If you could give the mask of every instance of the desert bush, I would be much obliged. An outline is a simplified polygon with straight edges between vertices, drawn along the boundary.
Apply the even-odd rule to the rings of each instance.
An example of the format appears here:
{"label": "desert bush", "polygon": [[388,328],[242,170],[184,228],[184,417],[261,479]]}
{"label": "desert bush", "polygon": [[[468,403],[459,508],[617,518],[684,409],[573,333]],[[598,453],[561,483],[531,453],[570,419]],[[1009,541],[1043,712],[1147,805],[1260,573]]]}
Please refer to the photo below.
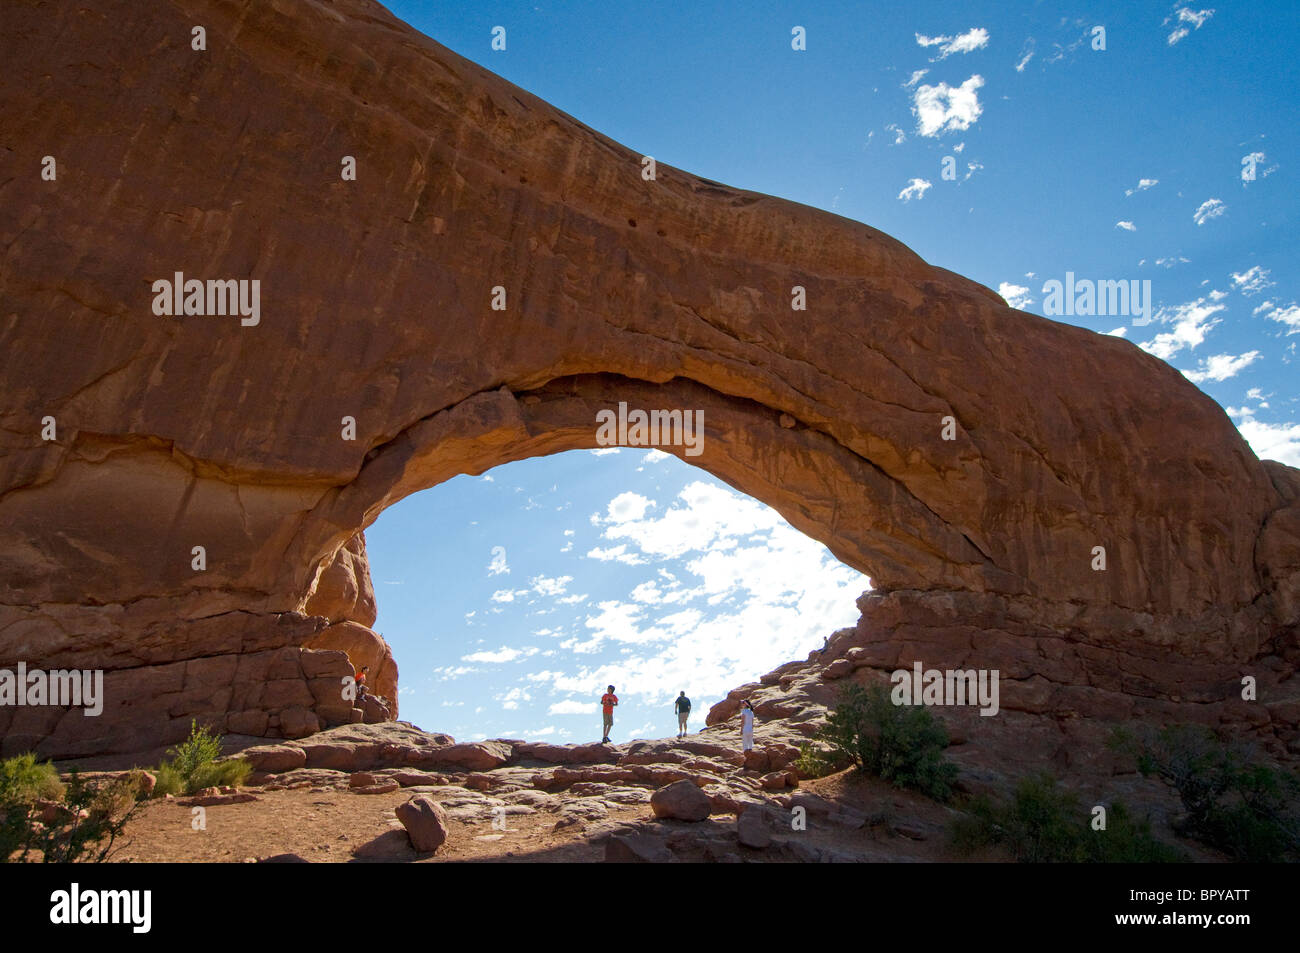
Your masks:
{"label": "desert bush", "polygon": [[155,796],[186,794],[193,794],[208,787],[237,786],[245,781],[253,769],[248,762],[239,758],[220,760],[222,736],[213,734],[209,726],[200,727],[192,720],[189,738],[168,751],[169,757],[160,764],[156,771]]}
{"label": "desert bush", "polygon": [[957,774],[957,767],[944,759],[943,752],[948,743],[946,729],[922,706],[894,705],[888,692],[880,685],[867,688],[851,683],[841,691],[840,700],[814,739],[828,746],[829,750],[810,749],[801,756],[811,768],[832,763],[838,757],[845,757],[861,771],[901,787],[915,790],[942,802],[951,797]]}
{"label": "desert bush", "polygon": [[0,862],[38,860],[64,863],[84,861],[99,862],[107,858],[136,808],[141,776],[137,772],[99,783],[87,782],[74,772],[64,784],[51,764],[37,764],[31,754],[0,761]]}
{"label": "desert bush", "polygon": [[1153,837],[1148,820],[1135,820],[1121,802],[1113,802],[1107,811],[1105,830],[1092,829],[1092,812],[1084,808],[1076,795],[1058,788],[1056,779],[1045,773],[1021,779],[1008,802],[981,796],[966,804],[966,813],[951,824],[949,833],[951,845],[957,853],[965,855],[985,846],[1002,846],[1018,861],[1028,863],[1146,863],[1179,862],[1187,859],[1182,851]]}
{"label": "desert bush", "polygon": [[34,753],[27,753],[0,761],[0,803],[30,803],[39,798],[56,800],[63,796],[64,787],[53,764],[49,762],[37,762]]}
{"label": "desert bush", "polygon": [[1110,742],[1113,749],[1135,756],[1138,769],[1145,776],[1157,776],[1171,785],[1177,792],[1186,814],[1173,825],[1180,834],[1197,839],[1245,862],[1273,862],[1300,859],[1300,775],[1262,760],[1248,743],[1221,740],[1211,729],[1194,725],[1170,725],[1156,729],[1146,726],[1114,730]]}
{"label": "desert bush", "polygon": [[186,780],[175,767],[164,761],[153,771],[156,779],[153,795],[156,799],[170,794],[174,796],[184,794],[186,786]]}
{"label": "desert bush", "polygon": [[844,767],[847,761],[842,754],[817,747],[810,743],[800,744],[800,754],[791,765],[802,778],[818,778],[826,776]]}
{"label": "desert bush", "polygon": [[194,770],[189,787],[191,792],[210,787],[241,786],[252,771],[252,765],[240,757],[203,764]]}

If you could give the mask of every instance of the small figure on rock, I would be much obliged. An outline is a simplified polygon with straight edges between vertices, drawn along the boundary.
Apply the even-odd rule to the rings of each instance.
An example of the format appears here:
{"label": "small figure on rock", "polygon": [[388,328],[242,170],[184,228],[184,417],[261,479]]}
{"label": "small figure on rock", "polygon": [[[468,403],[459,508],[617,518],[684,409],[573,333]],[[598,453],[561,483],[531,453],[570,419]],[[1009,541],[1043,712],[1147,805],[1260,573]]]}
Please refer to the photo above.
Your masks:
{"label": "small figure on rock", "polygon": [[742,751],[750,751],[753,747],[753,737],[754,711],[750,701],[747,699],[742,702],[741,712],[742,718]]}
{"label": "small figure on rock", "polygon": [[366,693],[366,683],[369,666],[363,666],[355,677],[355,682],[357,694],[357,701],[360,702],[362,698]]}
{"label": "small figure on rock", "polygon": [[619,704],[614,685],[608,685],[606,693],[602,696],[601,701],[603,712],[603,732],[602,743],[610,743],[610,734],[613,724],[613,708]]}
{"label": "small figure on rock", "polygon": [[686,736],[687,732],[687,723],[691,709],[691,700],[686,696],[684,691],[681,691],[675,702],[675,710],[678,718],[679,730],[677,737],[682,738]]}

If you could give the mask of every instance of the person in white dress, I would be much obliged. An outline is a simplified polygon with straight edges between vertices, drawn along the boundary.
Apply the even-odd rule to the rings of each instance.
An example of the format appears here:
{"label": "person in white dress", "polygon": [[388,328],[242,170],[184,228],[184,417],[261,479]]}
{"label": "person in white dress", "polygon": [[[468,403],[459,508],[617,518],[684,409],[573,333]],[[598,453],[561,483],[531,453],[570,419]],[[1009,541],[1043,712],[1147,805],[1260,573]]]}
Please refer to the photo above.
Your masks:
{"label": "person in white dress", "polygon": [[753,748],[753,735],[754,711],[749,701],[745,699],[742,703],[741,716],[742,714],[742,749],[747,752]]}

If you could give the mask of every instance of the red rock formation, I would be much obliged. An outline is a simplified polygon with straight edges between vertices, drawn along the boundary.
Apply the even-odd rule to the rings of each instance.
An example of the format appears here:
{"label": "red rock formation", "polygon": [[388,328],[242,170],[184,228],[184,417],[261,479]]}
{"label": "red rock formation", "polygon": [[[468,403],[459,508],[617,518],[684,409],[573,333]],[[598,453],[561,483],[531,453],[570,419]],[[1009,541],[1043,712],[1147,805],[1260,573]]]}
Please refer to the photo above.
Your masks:
{"label": "red rock formation", "polygon": [[[392,501],[451,477],[527,456],[595,445],[595,410],[617,405],[704,410],[707,441],[696,463],[775,508],[885,590],[928,592],[984,621],[923,646],[933,665],[996,645],[1038,676],[1072,688],[1225,697],[1247,669],[1272,686],[1294,671],[1300,603],[1300,475],[1256,459],[1223,411],[1177,372],[1128,342],[1011,310],[994,292],[927,263],[872,227],[659,165],[656,181],[643,181],[641,157],[408,28],[370,0],[283,4],[212,0],[160,3],[96,0],[63,6],[16,0],[5,7],[0,128],[4,152],[0,476],[0,663],[109,669],[110,709],[92,726],[77,712],[0,709],[5,753],[35,743],[44,755],[174,741],[199,714],[227,730],[301,730],[327,703],[312,688],[310,644],[335,646],[374,620],[359,533]],[[154,315],[152,282],[175,275],[261,281],[260,318]],[[792,286],[807,289],[807,311],[790,310]],[[45,155],[57,158],[56,181],[38,176]],[[339,177],[343,156],[356,157],[356,181]],[[194,25],[206,28],[207,50],[190,48]],[[1106,547],[1107,570],[1091,569],[1095,546]],[[506,310],[491,309],[494,287],[506,289]]]}

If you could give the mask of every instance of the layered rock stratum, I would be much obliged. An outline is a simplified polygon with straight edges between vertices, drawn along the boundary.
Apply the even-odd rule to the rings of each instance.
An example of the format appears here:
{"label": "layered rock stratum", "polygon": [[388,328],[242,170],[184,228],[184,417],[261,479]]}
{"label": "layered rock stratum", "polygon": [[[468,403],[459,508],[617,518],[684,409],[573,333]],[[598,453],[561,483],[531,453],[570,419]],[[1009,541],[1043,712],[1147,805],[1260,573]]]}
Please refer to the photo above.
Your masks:
{"label": "layered rock stratum", "polygon": [[[88,0],[71,6],[12,0],[0,41],[0,246],[0,664],[106,670],[107,708],[98,719],[58,708],[0,708],[3,749],[63,756],[137,750],[183,738],[194,717],[228,731],[275,738],[352,718],[333,694],[350,658],[371,664],[377,692],[396,698],[397,667],[379,635],[361,533],[385,507],[413,492],[508,461],[596,445],[595,413],[618,406],[703,410],[705,452],[687,460],[764,502],[874,581],[857,638],[871,663],[1011,670],[1021,706],[1045,723],[1174,707],[1201,720],[1228,718],[1282,751],[1297,744],[1297,625],[1300,620],[1300,471],[1257,459],[1220,407],[1172,368],[1126,341],[1012,310],[993,291],[929,263],[867,225],[660,165],[647,181],[641,156],[414,31],[372,1]],[[260,318],[154,314],[154,282],[174,277],[260,281]],[[1258,702],[1240,702],[1244,675],[1257,680]],[[806,289],[807,310],[791,310],[794,286]],[[345,156],[356,160],[355,181],[340,176]],[[44,157],[55,158],[57,178],[41,178]],[[192,48],[193,27],[205,28],[206,49]]]}

